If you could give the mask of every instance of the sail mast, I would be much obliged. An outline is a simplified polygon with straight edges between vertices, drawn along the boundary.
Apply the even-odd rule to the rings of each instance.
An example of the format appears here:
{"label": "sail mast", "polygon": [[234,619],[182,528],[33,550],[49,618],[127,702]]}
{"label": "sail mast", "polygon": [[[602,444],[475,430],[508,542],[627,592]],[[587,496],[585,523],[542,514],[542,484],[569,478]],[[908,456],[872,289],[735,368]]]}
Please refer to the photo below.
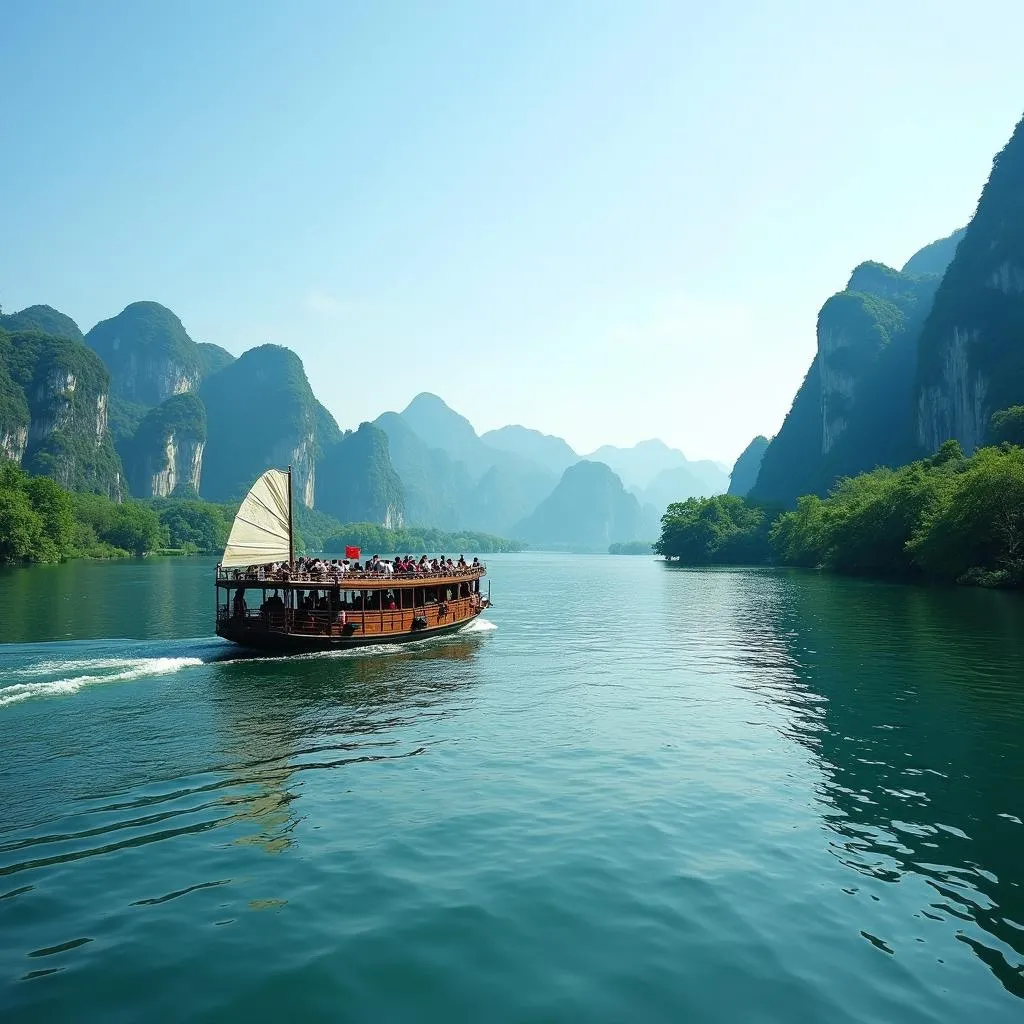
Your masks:
{"label": "sail mast", "polygon": [[289,566],[293,565],[295,560],[294,549],[293,508],[292,483],[292,466],[290,464],[288,470],[288,530],[289,552]]}

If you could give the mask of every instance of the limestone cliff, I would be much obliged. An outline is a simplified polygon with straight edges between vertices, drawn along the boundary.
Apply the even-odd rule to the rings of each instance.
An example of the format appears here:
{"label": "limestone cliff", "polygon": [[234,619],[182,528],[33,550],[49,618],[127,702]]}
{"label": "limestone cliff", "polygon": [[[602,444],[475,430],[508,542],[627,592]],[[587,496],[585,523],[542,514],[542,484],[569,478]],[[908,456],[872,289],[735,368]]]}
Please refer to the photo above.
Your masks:
{"label": "limestone cliff", "polygon": [[387,434],[371,424],[363,422],[356,431],[348,433],[327,447],[318,466],[317,507],[342,522],[371,522],[391,529],[405,525],[405,507],[401,481],[390,461]]}
{"label": "limestone cliff", "polygon": [[1024,401],[1024,118],[997,157],[975,213],[936,294],[935,301],[920,337],[915,402],[917,438],[924,450],[935,451],[946,439],[957,439],[967,454],[983,443],[992,413]]}
{"label": "limestone cliff", "polygon": [[34,331],[54,337],[68,338],[80,342],[85,339],[77,324],[72,318],[48,305],[34,305],[5,316],[0,316],[0,328],[12,333],[23,331]]}
{"label": "limestone cliff", "polygon": [[275,345],[264,345],[250,350],[203,382],[199,393],[206,407],[207,435],[200,485],[200,495],[213,501],[239,499],[266,468],[292,466],[294,500],[312,508],[316,497],[317,421],[319,411],[300,358],[291,350]]}
{"label": "limestone cliff", "polygon": [[131,493],[138,497],[192,496],[198,493],[206,438],[206,418],[203,403],[197,395],[185,394],[173,396],[146,414],[126,449],[125,466]]}
{"label": "limestone cliff", "polygon": [[148,408],[158,405],[173,395],[195,391],[202,376],[203,360],[198,346],[188,335],[177,316],[170,310],[158,303],[146,301],[129,304],[120,314],[93,327],[85,337],[85,341],[103,360],[110,372],[113,394],[116,398]]}
{"label": "limestone cliff", "polygon": [[916,451],[911,408],[916,342],[939,280],[937,275],[910,275],[873,261],[855,267],[845,289],[828,299],[819,312],[816,331],[817,351],[809,372],[780,431],[765,450],[752,497],[791,504],[801,493],[825,492],[838,476],[852,474],[881,465],[896,465],[913,458]]}
{"label": "limestone cliff", "polygon": [[755,485],[764,455],[769,445],[769,440],[760,434],[752,440],[737,459],[731,473],[728,494],[734,496],[745,497]]}
{"label": "limestone cliff", "polygon": [[110,439],[107,416],[108,410],[109,377],[100,359],[82,343],[68,337],[54,337],[34,331],[20,331],[9,334],[0,330],[0,450],[33,473],[50,476],[69,489],[100,492],[119,499],[122,492],[121,466]]}

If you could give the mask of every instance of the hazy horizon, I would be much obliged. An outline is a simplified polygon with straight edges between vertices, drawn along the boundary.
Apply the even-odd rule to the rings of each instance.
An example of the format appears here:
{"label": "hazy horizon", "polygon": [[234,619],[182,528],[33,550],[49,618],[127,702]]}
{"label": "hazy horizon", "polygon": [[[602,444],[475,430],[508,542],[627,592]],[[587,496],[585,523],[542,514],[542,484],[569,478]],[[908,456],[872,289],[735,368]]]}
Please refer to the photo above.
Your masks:
{"label": "hazy horizon", "polygon": [[345,428],[407,404],[421,390],[438,394],[479,431],[517,423],[564,438],[580,453],[656,437],[687,455],[731,464],[753,436],[777,431],[814,353],[816,311],[864,259],[900,266],[920,247],[964,225],[1022,109],[1017,41],[1024,30],[1024,4],[979,0],[966,15],[919,0],[827,10],[807,0],[768,10],[743,2],[712,10],[689,2],[559,3],[347,6],[316,0],[278,8],[191,0],[161,8],[118,1],[84,5],[66,1],[7,7],[0,16],[0,110],[7,132],[5,244],[0,258],[0,302],[6,312],[45,302],[74,317],[84,331],[136,300],[153,299],[175,310],[192,337],[239,353],[267,341],[290,346],[302,357],[315,392]]}

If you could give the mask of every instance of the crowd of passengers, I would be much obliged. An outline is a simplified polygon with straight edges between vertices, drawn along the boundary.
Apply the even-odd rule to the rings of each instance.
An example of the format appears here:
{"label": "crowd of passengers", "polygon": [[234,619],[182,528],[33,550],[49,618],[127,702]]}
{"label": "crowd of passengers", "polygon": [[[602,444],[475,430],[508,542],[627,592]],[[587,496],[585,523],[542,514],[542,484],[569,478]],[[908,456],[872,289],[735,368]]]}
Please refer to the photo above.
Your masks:
{"label": "crowd of passengers", "polygon": [[430,558],[423,554],[417,561],[412,555],[400,556],[394,560],[382,559],[376,554],[363,563],[346,559],[327,559],[315,557],[300,558],[291,566],[285,562],[272,563],[268,565],[250,566],[244,572],[245,577],[265,579],[288,579],[294,576],[324,579],[338,578],[351,574],[379,577],[414,577],[419,575],[442,576],[453,576],[482,567],[477,556],[469,563],[462,554],[456,562],[445,556]]}
{"label": "crowd of passengers", "polygon": [[[319,590],[297,591],[296,613],[333,612],[338,623],[345,624],[347,612],[386,610],[399,610],[398,596],[394,590],[346,591],[335,589],[333,598],[329,592]],[[448,602],[460,598],[470,598],[476,611],[486,604],[471,580],[446,586],[421,588],[419,593],[420,609],[426,604],[437,603],[440,607],[440,618],[448,614]],[[276,590],[258,607],[262,616],[283,614],[287,607],[281,595]],[[244,586],[235,591],[232,608],[234,618],[243,620],[248,612]]]}

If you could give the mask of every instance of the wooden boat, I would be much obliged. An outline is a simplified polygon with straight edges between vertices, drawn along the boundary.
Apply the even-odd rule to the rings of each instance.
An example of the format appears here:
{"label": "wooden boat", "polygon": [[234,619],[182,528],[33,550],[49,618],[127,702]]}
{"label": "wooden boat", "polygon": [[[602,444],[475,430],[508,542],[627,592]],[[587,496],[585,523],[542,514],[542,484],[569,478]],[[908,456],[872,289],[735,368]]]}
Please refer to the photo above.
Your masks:
{"label": "wooden boat", "polygon": [[295,560],[291,484],[291,467],[286,471],[268,470],[253,485],[235,516],[222,560],[216,568],[216,633],[222,637],[248,647],[284,652],[314,651],[413,641],[461,630],[491,604],[480,588],[487,569],[475,560],[473,565],[441,572],[398,574],[348,571],[342,574],[334,563],[322,571],[309,572]]}

